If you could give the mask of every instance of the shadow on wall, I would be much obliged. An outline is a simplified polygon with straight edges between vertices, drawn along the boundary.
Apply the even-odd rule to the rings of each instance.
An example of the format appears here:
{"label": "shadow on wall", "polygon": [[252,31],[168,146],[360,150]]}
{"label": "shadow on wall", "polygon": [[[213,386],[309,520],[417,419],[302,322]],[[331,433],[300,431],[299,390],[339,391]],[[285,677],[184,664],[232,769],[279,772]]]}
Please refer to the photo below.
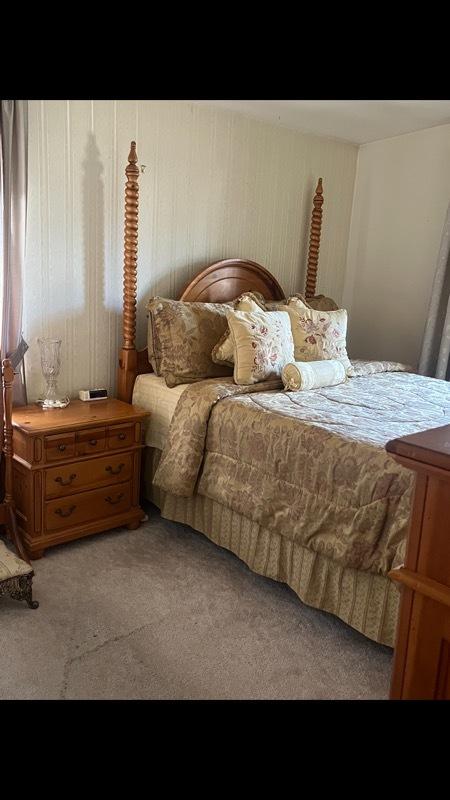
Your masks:
{"label": "shadow on wall", "polygon": [[94,134],[89,133],[85,158],[82,164],[83,177],[82,184],[83,208],[83,238],[86,309],[81,324],[87,328],[84,333],[83,346],[84,356],[83,361],[78,363],[78,372],[83,383],[75,383],[75,388],[102,386],[110,387],[111,379],[111,368],[109,356],[110,311],[106,308],[105,274],[106,263],[105,250],[105,215],[104,168]]}
{"label": "shadow on wall", "polygon": [[[78,203],[74,192],[74,209],[68,209],[68,213],[73,213],[76,221],[76,205],[81,209],[81,226],[73,229],[74,247],[67,247],[66,266],[51,264],[52,283],[49,297],[43,297],[43,302],[62,310],[52,314],[51,308],[46,311],[44,330],[34,328],[28,336],[30,348],[26,356],[28,402],[35,402],[44,386],[40,365],[40,356],[37,337],[58,337],[62,338],[61,370],[58,382],[59,390],[77,399],[79,389],[96,386],[110,387],[115,381],[115,371],[116,363],[112,364],[110,356],[110,333],[115,311],[106,307],[105,276],[105,228],[104,167],[94,133],[89,133],[82,163],[81,196]],[[49,232],[51,254],[51,240],[63,234],[53,227]],[[78,236],[82,242],[75,242]]]}

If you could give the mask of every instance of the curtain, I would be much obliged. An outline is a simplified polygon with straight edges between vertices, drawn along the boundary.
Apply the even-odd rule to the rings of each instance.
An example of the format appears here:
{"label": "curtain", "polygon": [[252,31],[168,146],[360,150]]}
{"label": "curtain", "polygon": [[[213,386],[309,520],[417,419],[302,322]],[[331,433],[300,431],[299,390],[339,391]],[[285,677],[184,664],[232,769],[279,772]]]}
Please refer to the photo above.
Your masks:
{"label": "curtain", "polygon": [[433,285],[430,303],[419,364],[419,373],[425,375],[443,379],[450,380],[450,203],[449,205],[443,231]]}
{"label": "curtain", "polygon": [[0,100],[0,233],[1,301],[0,308],[1,320],[0,349],[3,357],[10,357],[16,375],[14,383],[14,403],[19,404],[26,403],[26,394],[23,376],[23,358],[28,347],[22,336],[22,274],[25,252],[27,193],[28,103],[24,100]]}

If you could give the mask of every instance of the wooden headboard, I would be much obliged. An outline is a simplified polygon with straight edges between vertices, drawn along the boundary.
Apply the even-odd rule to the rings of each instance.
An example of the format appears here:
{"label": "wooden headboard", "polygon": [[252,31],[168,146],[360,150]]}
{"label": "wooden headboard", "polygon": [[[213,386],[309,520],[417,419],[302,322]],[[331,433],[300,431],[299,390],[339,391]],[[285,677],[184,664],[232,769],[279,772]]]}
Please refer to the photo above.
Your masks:
{"label": "wooden headboard", "polygon": [[254,262],[242,259],[227,259],[215,263],[209,266],[202,271],[193,279],[189,283],[181,293],[179,299],[184,301],[219,302],[226,302],[235,298],[246,291],[258,291],[268,300],[280,300],[284,298],[284,293],[278,282],[265,268]]}
{"label": "wooden headboard", "polygon": [[[124,270],[123,291],[123,343],[119,355],[118,384],[118,398],[131,403],[134,382],[138,374],[148,373],[152,371],[148,358],[147,348],[138,351],[135,344],[136,326],[138,224],[138,182],[139,170],[137,163],[136,143],[132,141],[126,169],[125,208]],[[252,261],[241,259],[226,259],[208,266],[195,276],[183,290],[178,299],[186,301],[225,302],[233,299],[243,292],[249,290],[258,291],[268,300],[279,300],[285,297],[283,290],[276,279],[267,269]],[[307,299],[315,296],[321,230],[323,197],[322,178],[319,179],[314,197],[310,232],[305,293]]]}

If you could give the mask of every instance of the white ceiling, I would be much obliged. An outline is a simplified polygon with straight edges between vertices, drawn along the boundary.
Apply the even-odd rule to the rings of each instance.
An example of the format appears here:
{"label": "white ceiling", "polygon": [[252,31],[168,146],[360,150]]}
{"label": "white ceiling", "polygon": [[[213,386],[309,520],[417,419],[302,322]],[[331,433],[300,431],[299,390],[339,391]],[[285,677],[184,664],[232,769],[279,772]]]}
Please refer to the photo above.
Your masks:
{"label": "white ceiling", "polygon": [[436,126],[450,123],[450,100],[195,100],[190,102],[216,106],[250,115],[256,118],[288,127],[298,129],[304,132],[347,141],[358,144],[362,144]]}

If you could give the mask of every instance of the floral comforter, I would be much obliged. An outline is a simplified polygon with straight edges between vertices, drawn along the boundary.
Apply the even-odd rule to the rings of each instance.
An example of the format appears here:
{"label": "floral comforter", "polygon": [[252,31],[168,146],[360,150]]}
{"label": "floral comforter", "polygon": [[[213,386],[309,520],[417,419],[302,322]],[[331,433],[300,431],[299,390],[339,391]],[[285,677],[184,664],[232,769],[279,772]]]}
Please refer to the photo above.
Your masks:
{"label": "floral comforter", "polygon": [[187,497],[197,492],[289,538],[350,567],[385,575],[392,567],[402,563],[415,474],[397,464],[384,449],[387,441],[400,436],[450,423],[450,383],[401,371],[404,367],[386,362],[353,362],[359,375],[338,386],[299,392],[283,392],[278,381],[246,387],[234,385],[231,378],[213,379],[189,386],[179,400],[154,482],[160,488],[173,494]]}

